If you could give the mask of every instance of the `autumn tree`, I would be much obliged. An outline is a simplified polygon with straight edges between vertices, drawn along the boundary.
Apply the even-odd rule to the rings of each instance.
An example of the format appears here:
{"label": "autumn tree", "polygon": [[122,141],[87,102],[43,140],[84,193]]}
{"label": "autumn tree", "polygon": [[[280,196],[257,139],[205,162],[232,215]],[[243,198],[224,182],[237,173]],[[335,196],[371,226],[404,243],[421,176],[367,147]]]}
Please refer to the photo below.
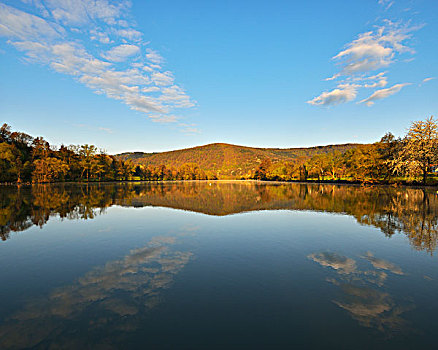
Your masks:
{"label": "autumn tree", "polygon": [[185,163],[180,167],[179,172],[179,177],[183,180],[205,180],[206,178],[205,172],[195,163]]}
{"label": "autumn tree", "polygon": [[354,149],[347,151],[344,156],[347,169],[347,174],[355,180],[363,182],[376,182],[380,179],[382,172],[382,157],[378,150],[378,146],[374,143],[369,145],[361,145]]}
{"label": "autumn tree", "polygon": [[327,154],[327,172],[329,173],[333,180],[342,176],[345,174],[346,168],[343,156],[344,155],[340,152],[333,152],[335,153],[331,153]]}
{"label": "autumn tree", "polygon": [[49,177],[49,162],[47,162],[48,157],[49,158],[51,151],[49,142],[48,142],[41,137],[38,137],[33,140],[32,149],[32,161],[34,169],[32,176],[34,181],[41,182],[47,182]]}
{"label": "autumn tree", "polygon": [[268,179],[267,176],[271,166],[272,166],[272,163],[270,159],[269,158],[265,158],[267,159],[262,160],[258,168],[255,172],[254,178],[258,180],[266,180]]}
{"label": "autumn tree", "polygon": [[18,169],[21,168],[19,163],[21,162],[18,150],[16,149],[14,145],[10,145],[3,141],[0,145],[0,182],[11,181],[15,181],[20,180],[20,175]]}
{"label": "autumn tree", "polygon": [[378,152],[380,153],[382,160],[381,168],[382,172],[382,176],[387,180],[391,179],[391,178],[394,173],[394,167],[395,161],[400,150],[401,143],[400,139],[396,139],[394,135],[390,132],[385,134],[377,144]]}
{"label": "autumn tree", "polygon": [[95,157],[97,153],[97,147],[93,145],[90,145],[86,144],[81,146],[80,145],[79,154],[81,158],[80,163],[80,164],[82,168],[82,177],[86,174],[86,178],[88,182],[91,175],[97,164],[97,159],[96,161]]}
{"label": "autumn tree", "polygon": [[49,157],[42,159],[35,159],[34,164],[35,168],[33,174],[35,182],[49,182],[57,180],[62,178],[68,173],[69,167],[64,161],[54,157]]}
{"label": "autumn tree", "polygon": [[123,169],[123,174],[124,180],[129,180],[134,172],[135,172],[135,165],[130,159],[122,163]]}
{"label": "autumn tree", "polygon": [[438,125],[432,116],[423,121],[416,121],[412,123],[407,134],[403,140],[402,145],[394,162],[394,171],[405,172],[408,176],[415,177],[422,174],[423,184],[426,184],[428,172],[432,169],[432,166],[438,162]]}
{"label": "autumn tree", "polygon": [[324,176],[328,171],[330,167],[328,155],[324,154],[315,154],[307,163],[309,170],[317,176],[318,180],[321,178],[324,179]]}

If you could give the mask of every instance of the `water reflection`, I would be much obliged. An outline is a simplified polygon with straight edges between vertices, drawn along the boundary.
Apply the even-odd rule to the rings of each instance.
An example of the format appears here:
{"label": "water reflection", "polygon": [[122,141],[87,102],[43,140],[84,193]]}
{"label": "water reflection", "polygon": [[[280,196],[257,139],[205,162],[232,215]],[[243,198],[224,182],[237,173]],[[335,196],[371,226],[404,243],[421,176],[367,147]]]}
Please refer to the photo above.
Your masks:
{"label": "water reflection", "polygon": [[150,309],[160,303],[160,292],[170,286],[175,276],[190,260],[192,253],[173,250],[172,246],[175,241],[173,237],[156,237],[146,246],[133,250],[122,259],[108,262],[104,266],[95,268],[72,284],[56,289],[46,298],[34,300],[28,304],[20,311],[11,316],[0,328],[0,349],[17,349],[35,347],[45,348],[47,344],[55,348],[60,344],[65,348],[109,348],[116,347],[115,342],[121,341],[141,325],[141,321]]}
{"label": "water reflection", "polygon": [[331,268],[335,270],[340,274],[350,274],[356,272],[356,261],[350,258],[333,253],[327,252],[320,252],[322,253],[312,254],[308,257],[323,266]]}
{"label": "water reflection", "polygon": [[409,330],[409,324],[401,315],[407,311],[412,310],[415,306],[410,302],[397,300],[385,289],[385,283],[388,277],[388,273],[400,276],[405,275],[400,267],[388,261],[374,257],[371,252],[367,252],[362,258],[369,261],[374,270],[362,270],[358,268],[358,262],[354,259],[330,252],[311,253],[308,258],[324,267],[332,269],[335,275],[326,279],[329,282],[339,287],[340,293],[340,297],[332,302],[346,311],[361,325],[370,328],[374,328],[390,336],[396,332]]}
{"label": "water reflection", "polygon": [[431,189],[424,190],[411,188],[377,187],[365,187],[338,185],[296,184],[265,184],[253,182],[185,182],[183,183],[141,183],[78,185],[41,185],[21,188],[9,187],[0,188],[0,235],[3,240],[8,239],[11,231],[16,232],[25,230],[33,225],[43,226],[53,215],[68,219],[90,219],[105,212],[105,208],[115,205],[136,207],[157,206],[186,210],[220,216],[256,210],[311,210],[351,215],[361,224],[377,227],[388,237],[396,233],[405,233],[414,248],[431,252],[435,250],[438,237],[438,195]]}
{"label": "water reflection", "polygon": [[386,270],[398,275],[402,275],[404,274],[401,268],[396,265],[385,260],[374,257],[372,253],[371,252],[367,252],[365,256],[362,257],[366,259],[375,267],[373,268]]}

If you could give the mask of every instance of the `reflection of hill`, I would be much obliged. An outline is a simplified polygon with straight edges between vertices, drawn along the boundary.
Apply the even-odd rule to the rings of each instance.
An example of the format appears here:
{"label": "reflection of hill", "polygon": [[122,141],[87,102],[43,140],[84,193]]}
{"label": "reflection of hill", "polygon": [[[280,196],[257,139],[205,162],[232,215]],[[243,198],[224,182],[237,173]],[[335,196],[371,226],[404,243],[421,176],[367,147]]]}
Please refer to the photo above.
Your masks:
{"label": "reflection of hill", "polygon": [[197,212],[209,215],[222,216],[250,211],[263,210],[288,209],[293,203],[288,195],[279,195],[274,191],[275,185],[268,186],[255,183],[231,182],[222,183],[218,182],[200,184],[193,182],[191,183],[178,183],[166,184],[155,186],[148,186],[140,191],[137,195],[121,203],[127,205],[138,207],[147,206],[158,206]]}
{"label": "reflection of hill", "polygon": [[437,240],[438,218],[438,196],[431,190],[385,187],[363,187],[339,185],[296,184],[266,184],[254,182],[168,182],[164,183],[137,183],[82,185],[46,185],[23,188],[1,188],[0,207],[0,233],[3,239],[7,239],[10,231],[22,231],[33,225],[42,226],[52,214],[71,219],[90,219],[111,205],[134,206],[132,207],[155,206],[179,209],[220,216],[256,210],[308,210],[344,214],[354,216],[359,223],[376,227],[389,236],[398,232],[404,232],[416,248],[434,251]]}

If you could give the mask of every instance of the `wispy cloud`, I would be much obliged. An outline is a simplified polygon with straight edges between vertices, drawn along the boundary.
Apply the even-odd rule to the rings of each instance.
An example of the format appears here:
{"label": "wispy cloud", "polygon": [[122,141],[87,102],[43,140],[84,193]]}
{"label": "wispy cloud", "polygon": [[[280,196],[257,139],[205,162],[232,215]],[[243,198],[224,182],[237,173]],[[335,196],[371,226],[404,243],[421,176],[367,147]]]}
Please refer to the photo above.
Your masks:
{"label": "wispy cloud", "polygon": [[368,106],[372,106],[376,100],[386,98],[398,92],[405,86],[410,85],[410,83],[405,83],[403,84],[397,84],[389,88],[377,90],[372,95],[367,98],[360,101],[359,103],[364,103]]}
{"label": "wispy cloud", "polygon": [[385,87],[387,84],[387,77],[383,74],[385,74],[385,71],[374,76],[368,78],[363,80],[370,80],[373,82],[371,83],[364,82],[366,83],[362,86],[366,88]]}
{"label": "wispy cloud", "polygon": [[98,129],[107,133],[111,134],[115,133],[114,132],[112,129],[104,127],[99,127]]}
{"label": "wispy cloud", "polygon": [[192,127],[187,127],[181,130],[183,131],[181,132],[192,135],[196,134],[200,134],[201,132],[198,128]]}
{"label": "wispy cloud", "polygon": [[312,105],[323,105],[327,106],[334,105],[351,101],[355,99],[357,94],[357,88],[353,85],[341,85],[336,88],[330,91],[323,92],[322,94],[307,102]]}
{"label": "wispy cloud", "polygon": [[201,134],[201,130],[196,127],[196,124],[180,123],[179,122],[179,126],[182,127],[181,131],[186,134],[188,135],[192,135]]}
{"label": "wispy cloud", "polygon": [[424,79],[423,79],[422,83],[425,83],[432,80],[436,79],[436,77],[429,77]]}
{"label": "wispy cloud", "polygon": [[160,123],[172,123],[177,122],[180,118],[174,115],[162,115],[158,114],[156,115],[150,115],[150,119],[151,118],[153,122]]}
{"label": "wispy cloud", "polygon": [[129,13],[131,3],[127,0],[116,1],[106,0],[23,0],[20,9],[0,3],[0,36],[5,37],[8,43],[24,54],[23,58],[27,61],[46,65],[57,72],[71,76],[97,93],[123,102],[132,109],[147,114],[153,121],[162,120],[169,122],[176,122],[172,112],[176,109],[193,107],[194,103],[182,87],[176,84],[173,73],[162,68],[163,58],[144,41],[142,33],[136,30]]}
{"label": "wispy cloud", "polygon": [[102,54],[102,57],[109,61],[116,62],[122,62],[126,60],[130,57],[136,55],[140,54],[140,49],[138,46],[129,44],[124,44],[114,47]]}
{"label": "wispy cloud", "polygon": [[348,76],[354,74],[368,72],[389,66],[394,60],[395,55],[406,52],[415,52],[405,45],[405,41],[410,38],[412,31],[416,29],[393,23],[389,21],[385,21],[385,25],[379,27],[375,30],[360,34],[357,39],[346,45],[346,48],[333,57],[334,60],[340,60],[341,70],[340,75]]}
{"label": "wispy cloud", "polygon": [[378,4],[382,6],[386,10],[388,10],[395,2],[396,1],[390,0],[378,0]]}
{"label": "wispy cloud", "polygon": [[[340,70],[324,81],[335,81],[337,85],[334,89],[323,92],[318,96],[306,102],[313,105],[330,106],[348,102],[355,100],[361,89],[378,89],[369,98],[362,101],[371,106],[375,100],[384,98],[392,95],[408,84],[398,84],[388,89],[383,89],[388,83],[388,79],[382,69],[386,69],[396,62],[399,56],[406,53],[415,54],[414,50],[407,44],[414,31],[421,28],[392,22],[388,20],[383,20],[383,24],[370,31],[358,35],[356,39],[345,45],[344,49],[338,52],[333,58]],[[393,1],[381,0],[378,3],[388,9],[392,6]]]}

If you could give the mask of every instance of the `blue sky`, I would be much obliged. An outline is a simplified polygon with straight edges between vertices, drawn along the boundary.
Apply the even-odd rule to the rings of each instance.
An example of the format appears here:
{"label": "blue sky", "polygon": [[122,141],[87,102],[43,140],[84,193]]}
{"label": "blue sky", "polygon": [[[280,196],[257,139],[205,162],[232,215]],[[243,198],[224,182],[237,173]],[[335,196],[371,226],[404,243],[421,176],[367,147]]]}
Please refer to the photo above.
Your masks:
{"label": "blue sky", "polygon": [[375,142],[388,131],[402,136],[411,121],[437,114],[438,107],[438,48],[436,41],[438,30],[438,2],[434,0],[280,1],[203,1],[17,0],[0,0],[0,120],[34,136],[42,135],[54,145],[92,143],[112,153],[127,151],[162,151],[218,142],[265,147],[294,147],[353,142]]}

